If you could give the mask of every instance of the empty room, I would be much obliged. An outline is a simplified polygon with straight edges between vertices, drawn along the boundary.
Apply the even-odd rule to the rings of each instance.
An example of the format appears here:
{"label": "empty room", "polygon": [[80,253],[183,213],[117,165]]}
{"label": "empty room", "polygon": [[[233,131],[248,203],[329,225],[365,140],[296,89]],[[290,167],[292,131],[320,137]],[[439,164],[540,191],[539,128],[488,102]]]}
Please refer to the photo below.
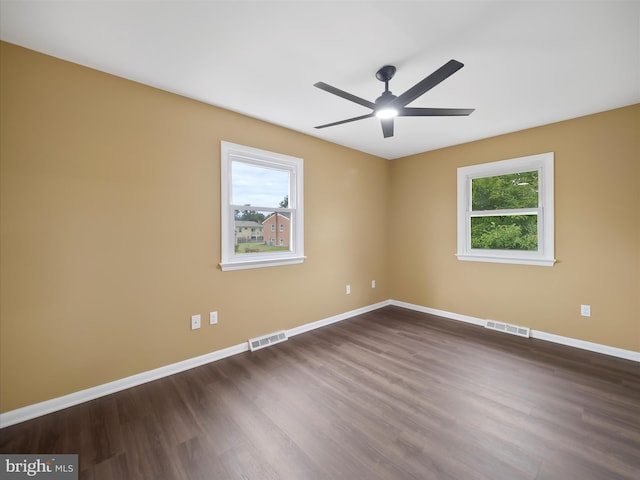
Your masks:
{"label": "empty room", "polygon": [[0,478],[118,479],[371,480],[638,480],[640,458],[640,1],[22,1],[0,0]]}

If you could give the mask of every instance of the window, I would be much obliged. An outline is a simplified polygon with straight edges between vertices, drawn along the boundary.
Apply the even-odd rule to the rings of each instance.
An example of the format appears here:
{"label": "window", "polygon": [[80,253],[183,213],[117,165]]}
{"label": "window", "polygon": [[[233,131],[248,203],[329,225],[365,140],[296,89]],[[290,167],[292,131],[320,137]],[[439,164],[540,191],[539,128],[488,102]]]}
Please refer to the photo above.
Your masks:
{"label": "window", "polygon": [[554,205],[553,152],[465,167],[458,168],[458,245],[457,258],[461,260],[551,266],[555,263],[554,252]]}
{"label": "window", "polygon": [[[303,244],[303,159],[221,141],[221,267],[223,271],[303,263],[305,258]],[[264,236],[265,231],[276,232],[276,225],[282,217],[288,220],[290,226],[285,233],[282,228],[275,238]],[[242,233],[242,229],[249,225],[260,234],[250,236]]]}

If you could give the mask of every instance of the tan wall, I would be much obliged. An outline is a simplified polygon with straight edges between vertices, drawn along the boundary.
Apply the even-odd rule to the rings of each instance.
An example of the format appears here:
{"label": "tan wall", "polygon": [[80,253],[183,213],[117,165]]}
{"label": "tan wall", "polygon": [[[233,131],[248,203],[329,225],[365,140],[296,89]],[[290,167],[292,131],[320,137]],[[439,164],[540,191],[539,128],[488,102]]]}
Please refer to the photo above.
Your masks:
{"label": "tan wall", "polygon": [[[640,105],[624,108],[392,161],[391,178],[391,219],[394,236],[390,245],[390,282],[392,298],[440,310],[523,325],[537,330],[640,352]],[[463,262],[456,259],[456,167],[534,154],[555,151],[555,243],[557,263],[552,267],[524,266],[488,263]],[[580,317],[580,304],[591,304],[591,318]]]}
{"label": "tan wall", "polygon": [[[389,162],[175,95],[2,43],[0,59],[0,407],[1,413],[230,346],[257,335],[298,326],[390,298],[457,313],[517,323],[548,332],[632,350],[640,350],[640,105]],[[556,264],[553,268],[460,262],[456,261],[456,167],[547,151],[556,152]],[[305,158],[305,231],[307,260],[303,265],[228,272],[219,270],[220,250],[220,140]],[[189,315],[218,310],[220,323],[191,332]],[[592,318],[579,317],[579,303],[592,304]],[[385,218],[392,228],[381,230],[374,218]],[[343,292],[347,282],[353,287],[350,297]]]}
{"label": "tan wall", "polygon": [[[241,343],[250,337],[311,322],[390,298],[386,280],[387,243],[378,226],[363,211],[385,212],[388,204],[390,162],[194,101],[3,43],[1,47],[0,190],[1,245],[0,411],[4,412]],[[305,264],[230,272],[220,272],[220,140],[305,158]],[[200,313],[206,321],[210,309],[219,311],[219,324],[190,331],[190,315]],[[351,296],[344,295],[347,282],[353,287]],[[337,227],[328,234],[325,225],[329,222]],[[370,289],[371,279],[377,279],[377,289]]]}

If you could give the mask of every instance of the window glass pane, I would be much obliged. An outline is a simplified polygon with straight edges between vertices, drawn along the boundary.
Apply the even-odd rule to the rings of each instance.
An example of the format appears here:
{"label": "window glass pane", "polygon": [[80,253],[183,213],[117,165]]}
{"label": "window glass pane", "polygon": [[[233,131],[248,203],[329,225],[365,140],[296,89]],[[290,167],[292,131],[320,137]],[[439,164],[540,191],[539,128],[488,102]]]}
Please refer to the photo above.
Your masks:
{"label": "window glass pane", "polygon": [[232,161],[232,178],[231,193],[232,203],[236,205],[248,205],[266,207],[287,207],[290,193],[290,174],[288,170],[271,168],[239,161]]}
{"label": "window glass pane", "polygon": [[266,252],[291,251],[291,214],[287,212],[282,212],[247,210],[235,209],[234,214],[235,227],[234,236],[235,254],[253,254]]}
{"label": "window glass pane", "polygon": [[529,215],[495,216],[471,217],[471,248],[478,249],[516,250],[535,251],[538,249],[537,215],[533,214]]}
{"label": "window glass pane", "polygon": [[538,171],[532,171],[501,175],[497,176],[472,179],[472,210],[475,211],[505,209],[528,208],[538,208]]}

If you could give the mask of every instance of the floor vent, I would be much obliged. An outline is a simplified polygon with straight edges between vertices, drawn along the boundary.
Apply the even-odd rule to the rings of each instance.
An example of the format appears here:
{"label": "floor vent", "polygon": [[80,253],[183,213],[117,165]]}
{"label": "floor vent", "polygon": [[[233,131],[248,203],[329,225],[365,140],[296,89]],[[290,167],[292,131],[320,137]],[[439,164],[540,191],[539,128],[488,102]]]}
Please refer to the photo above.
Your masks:
{"label": "floor vent", "polygon": [[249,347],[252,352],[287,340],[288,338],[285,331],[278,332],[255,338],[248,340]]}
{"label": "floor vent", "polygon": [[528,338],[530,337],[530,329],[528,328],[490,320],[487,320],[485,326],[486,328],[511,334],[520,336]]}

